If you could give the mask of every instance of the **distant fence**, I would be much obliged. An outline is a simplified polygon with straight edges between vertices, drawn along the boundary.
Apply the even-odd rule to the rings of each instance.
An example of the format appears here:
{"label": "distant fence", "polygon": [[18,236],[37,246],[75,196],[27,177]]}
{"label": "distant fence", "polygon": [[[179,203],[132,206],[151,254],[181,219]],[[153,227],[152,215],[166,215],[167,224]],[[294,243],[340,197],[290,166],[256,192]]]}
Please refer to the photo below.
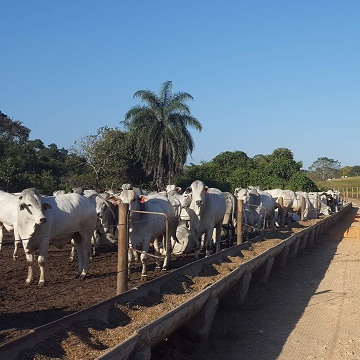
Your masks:
{"label": "distant fence", "polygon": [[346,200],[349,198],[359,198],[360,196],[360,187],[348,187],[344,188],[337,188],[337,189],[340,193],[342,197]]}

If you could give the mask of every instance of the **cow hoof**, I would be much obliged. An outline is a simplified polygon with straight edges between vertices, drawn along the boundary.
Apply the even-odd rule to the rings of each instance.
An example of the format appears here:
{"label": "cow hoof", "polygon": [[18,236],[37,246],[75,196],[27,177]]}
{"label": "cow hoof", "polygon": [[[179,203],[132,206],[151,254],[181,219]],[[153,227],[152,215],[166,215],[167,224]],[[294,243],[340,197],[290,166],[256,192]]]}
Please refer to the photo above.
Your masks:
{"label": "cow hoof", "polygon": [[25,287],[29,287],[30,286],[30,282],[26,281],[25,286]]}
{"label": "cow hoof", "polygon": [[45,282],[39,282],[38,285],[39,288],[41,288],[45,286]]}
{"label": "cow hoof", "polygon": [[145,282],[147,281],[147,275],[142,275],[141,278],[142,281]]}
{"label": "cow hoof", "polygon": [[79,277],[80,280],[84,280],[90,276],[87,274],[81,274]]}
{"label": "cow hoof", "polygon": [[[13,261],[17,261],[18,260],[18,256],[13,256]],[[1,255],[2,255],[2,254],[1,253]]]}
{"label": "cow hoof", "polygon": [[160,266],[156,266],[155,270],[156,272],[160,272],[161,271],[161,267]]}
{"label": "cow hoof", "polygon": [[74,261],[74,258],[69,258],[69,261],[72,262]]}

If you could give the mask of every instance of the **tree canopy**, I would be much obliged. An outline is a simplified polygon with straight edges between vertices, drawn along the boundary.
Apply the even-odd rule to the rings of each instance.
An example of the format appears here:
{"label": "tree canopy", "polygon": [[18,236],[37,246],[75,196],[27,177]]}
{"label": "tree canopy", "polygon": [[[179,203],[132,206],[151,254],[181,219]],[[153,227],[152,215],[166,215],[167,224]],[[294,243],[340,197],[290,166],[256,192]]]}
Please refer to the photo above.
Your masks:
{"label": "tree canopy", "polygon": [[78,140],[71,149],[58,148],[56,144],[45,145],[40,139],[29,140],[30,129],[0,112],[0,189],[12,192],[20,191],[27,187],[35,187],[45,194],[49,194],[58,189],[70,190],[79,186],[100,190],[119,189],[123,183],[130,183],[136,186],[149,189],[161,189],[166,184],[171,182],[184,187],[196,179],[202,180],[209,186],[218,188],[224,191],[233,191],[236,187],[257,186],[263,189],[278,188],[286,188],[294,190],[313,191],[317,190],[315,180],[342,176],[360,176],[360,166],[340,168],[340,162],[324,157],[319,158],[313,163],[308,172],[301,170],[303,162],[294,160],[292,151],[286,148],[277,148],[270,154],[259,154],[251,158],[241,150],[221,152],[210,161],[204,161],[197,165],[193,164],[185,165],[186,156],[194,150],[194,143],[187,127],[201,131],[202,126],[191,114],[185,102],[192,99],[191,95],[181,92],[173,95],[171,82],[165,82],[158,96],[147,89],[136,92],[134,96],[145,102],[145,106],[136,106],[128,111],[123,122],[125,129],[102,127],[93,135],[86,136]]}
{"label": "tree canopy", "polygon": [[309,167],[309,171],[313,173],[317,176],[323,181],[329,178],[338,177],[340,173],[340,170],[341,164],[339,161],[325,157],[320,157]]}
{"label": "tree canopy", "polygon": [[274,150],[272,154],[268,155],[257,155],[250,159],[244,152],[238,151],[221,153],[210,161],[199,165],[193,165],[186,167],[183,177],[178,179],[178,184],[188,186],[191,179],[200,179],[210,186],[216,187],[224,191],[233,191],[237,187],[258,186],[262,189],[285,188],[301,191],[316,191],[317,188],[314,182],[307,177],[305,172],[301,171],[302,163],[294,160],[291,150],[284,148],[279,148]]}
{"label": "tree canopy", "polygon": [[193,100],[192,96],[185,92],[173,93],[173,84],[170,80],[163,84],[159,96],[149,90],[139,90],[134,94],[134,98],[139,98],[146,105],[138,105],[131,108],[125,115],[124,126],[129,132],[130,139],[132,143],[137,156],[141,161],[147,175],[152,176],[154,183],[158,189],[162,189],[166,184],[171,182],[171,180],[175,174],[180,174],[186,161],[187,155],[193,152],[195,145],[192,136],[187,127],[192,127],[199,131],[202,131],[202,125],[196,118],[191,115],[190,108],[186,105],[186,101]]}

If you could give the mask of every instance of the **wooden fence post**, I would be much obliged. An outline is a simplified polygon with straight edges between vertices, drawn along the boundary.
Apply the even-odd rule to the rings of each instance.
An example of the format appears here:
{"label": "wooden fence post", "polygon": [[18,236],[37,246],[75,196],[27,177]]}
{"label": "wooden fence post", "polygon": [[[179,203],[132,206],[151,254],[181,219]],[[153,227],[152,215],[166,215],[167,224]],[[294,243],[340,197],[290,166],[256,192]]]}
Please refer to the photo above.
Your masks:
{"label": "wooden fence post", "polygon": [[278,211],[278,222],[280,227],[283,227],[285,224],[285,222],[283,210],[283,197],[279,197],[278,199],[278,203],[281,209],[282,210]]}
{"label": "wooden fence post", "polygon": [[120,294],[128,290],[128,281],[127,283],[128,275],[128,236],[129,204],[127,203],[119,203],[118,208],[118,214],[119,212],[118,221],[118,252],[117,275],[117,286],[116,295]]}
{"label": "wooden fence post", "polygon": [[242,243],[243,231],[243,200],[238,199],[237,202],[237,245],[238,245]]}

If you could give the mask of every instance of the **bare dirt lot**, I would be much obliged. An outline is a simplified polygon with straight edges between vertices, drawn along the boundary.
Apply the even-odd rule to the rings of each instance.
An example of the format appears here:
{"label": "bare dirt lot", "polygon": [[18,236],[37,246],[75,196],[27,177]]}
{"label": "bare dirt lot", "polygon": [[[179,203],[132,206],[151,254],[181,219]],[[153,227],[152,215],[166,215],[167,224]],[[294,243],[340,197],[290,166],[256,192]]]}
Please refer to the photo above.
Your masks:
{"label": "bare dirt lot", "polygon": [[279,272],[273,272],[268,283],[264,286],[252,282],[244,305],[237,309],[231,309],[228,305],[221,302],[208,341],[190,349],[187,359],[192,360],[215,359],[219,360],[240,359],[255,360],[322,359],[330,360],[347,359],[356,360],[360,359],[360,238],[357,224],[360,220],[359,199],[352,199],[353,209],[337,223],[336,229],[331,229],[317,239],[317,243],[298,254],[297,258],[289,258],[286,267]]}
{"label": "bare dirt lot", "polygon": [[[11,340],[27,332],[32,329],[98,303],[116,295],[117,269],[117,257],[116,246],[106,246],[99,249],[99,254],[94,257],[90,265],[90,276],[84,280],[74,279],[77,265],[77,261],[69,262],[71,248],[70,244],[61,249],[50,246],[46,264],[46,286],[38,288],[37,284],[39,277],[39,270],[36,262],[34,266],[34,279],[30,287],[25,287],[25,281],[27,274],[27,266],[23,249],[20,249],[19,260],[12,261],[13,244],[3,247],[3,253],[0,257],[0,261],[2,272],[0,279],[0,344]],[[128,287],[132,288],[141,284],[141,268],[138,264],[133,266]],[[172,264],[175,269],[193,260],[193,255],[183,255],[176,258]],[[149,280],[162,275],[155,269],[155,262],[150,257],[148,267],[149,271],[148,276]]]}

